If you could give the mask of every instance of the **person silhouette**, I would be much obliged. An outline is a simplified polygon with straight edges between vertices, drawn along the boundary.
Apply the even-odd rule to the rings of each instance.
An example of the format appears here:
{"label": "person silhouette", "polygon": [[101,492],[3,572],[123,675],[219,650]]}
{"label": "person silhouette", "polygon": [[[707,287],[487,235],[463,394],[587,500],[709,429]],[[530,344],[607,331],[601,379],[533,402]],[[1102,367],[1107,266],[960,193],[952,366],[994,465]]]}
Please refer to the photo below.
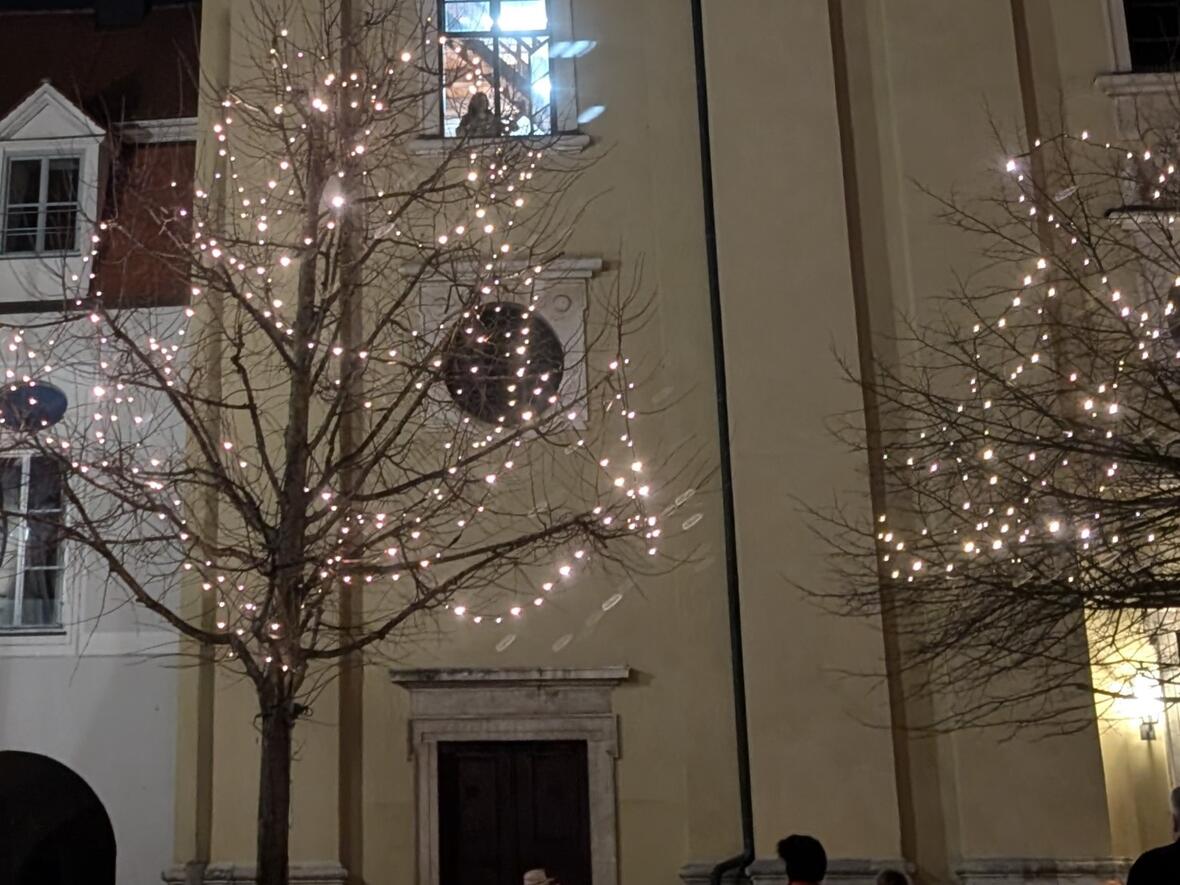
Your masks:
{"label": "person silhouette", "polygon": [[490,137],[498,134],[499,126],[488,95],[482,92],[478,92],[471,97],[466,110],[457,128],[457,136],[462,137]]}
{"label": "person silhouette", "polygon": [[788,885],[819,885],[827,874],[827,856],[822,844],[813,837],[805,835],[792,835],[778,843],[778,854],[784,862]]}
{"label": "person silhouette", "polygon": [[[1174,841],[1170,844],[1149,850],[1140,856],[1133,865],[1128,876],[1126,885],[1172,885],[1180,881],[1180,841]],[[1171,792],[1170,801],[1174,840],[1180,839],[1180,786]]]}

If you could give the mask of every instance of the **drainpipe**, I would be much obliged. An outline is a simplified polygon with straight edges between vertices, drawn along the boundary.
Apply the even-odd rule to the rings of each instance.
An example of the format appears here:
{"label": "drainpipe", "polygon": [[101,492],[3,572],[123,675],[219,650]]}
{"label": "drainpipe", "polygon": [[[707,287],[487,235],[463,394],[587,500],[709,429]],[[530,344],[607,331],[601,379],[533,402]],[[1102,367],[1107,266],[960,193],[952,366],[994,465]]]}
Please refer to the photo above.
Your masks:
{"label": "drainpipe", "polygon": [[702,0],[691,0],[706,250],[714,359],[724,536],[734,713],[742,842],[742,853],[715,865],[710,874],[710,885],[719,885],[727,872],[744,870],[756,860],[743,646],[728,400],[715,206]]}

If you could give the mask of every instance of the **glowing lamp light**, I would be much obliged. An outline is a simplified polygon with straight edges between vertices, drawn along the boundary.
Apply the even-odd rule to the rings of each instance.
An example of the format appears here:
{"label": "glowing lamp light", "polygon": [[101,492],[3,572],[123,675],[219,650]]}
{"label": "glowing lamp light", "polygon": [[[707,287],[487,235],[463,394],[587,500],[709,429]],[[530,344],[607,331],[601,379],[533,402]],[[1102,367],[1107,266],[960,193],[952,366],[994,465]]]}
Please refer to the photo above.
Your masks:
{"label": "glowing lamp light", "polygon": [[1141,740],[1152,741],[1156,739],[1156,726],[1163,714],[1164,707],[1159,680],[1150,671],[1142,670],[1131,680],[1131,711],[1134,718],[1138,721]]}

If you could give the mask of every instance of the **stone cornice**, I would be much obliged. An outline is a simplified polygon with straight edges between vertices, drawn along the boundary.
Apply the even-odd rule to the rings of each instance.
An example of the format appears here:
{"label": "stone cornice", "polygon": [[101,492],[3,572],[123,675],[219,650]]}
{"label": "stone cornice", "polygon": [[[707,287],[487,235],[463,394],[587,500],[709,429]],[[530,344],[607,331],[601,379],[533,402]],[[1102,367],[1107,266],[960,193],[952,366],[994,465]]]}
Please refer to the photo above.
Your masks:
{"label": "stone cornice", "polygon": [[[1123,858],[1044,858],[1007,856],[984,858],[966,858],[955,865],[955,873],[964,885],[1087,885],[1103,885],[1110,880],[1124,878],[1130,866],[1130,860]],[[830,860],[826,882],[848,885],[874,885],[877,874],[883,869],[896,869],[912,873],[912,865],[901,859],[877,858],[835,858]],[[777,883],[786,884],[781,860],[759,859],[752,864],[743,877],[734,872],[724,877],[727,883],[747,882],[762,885]],[[680,879],[687,885],[706,885],[713,867],[711,861],[685,864],[680,871]]]}
{"label": "stone cornice", "polygon": [[[190,868],[175,866],[165,871],[161,878],[168,885],[190,885],[194,881],[207,885],[254,885],[256,879],[253,865],[226,863],[208,864],[200,878],[190,878]],[[290,865],[289,882],[293,885],[346,885],[348,874],[345,868],[334,862],[294,862]]]}
{"label": "stone cornice", "polygon": [[453,668],[425,669],[395,669],[390,671],[391,681],[412,690],[453,689],[468,686],[550,686],[557,685],[612,686],[621,684],[630,678],[631,672],[627,666],[606,666],[586,669],[563,668],[473,669]]}

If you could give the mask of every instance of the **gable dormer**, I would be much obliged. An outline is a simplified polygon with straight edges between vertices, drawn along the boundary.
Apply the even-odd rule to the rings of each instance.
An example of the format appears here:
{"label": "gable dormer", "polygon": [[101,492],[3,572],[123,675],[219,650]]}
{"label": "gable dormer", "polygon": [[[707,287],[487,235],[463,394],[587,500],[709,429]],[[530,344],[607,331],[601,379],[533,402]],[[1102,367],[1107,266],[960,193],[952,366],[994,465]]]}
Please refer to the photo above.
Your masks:
{"label": "gable dormer", "polygon": [[91,234],[98,218],[101,160],[106,131],[50,84],[44,83],[0,119],[0,303],[56,301],[85,292],[91,264]]}

